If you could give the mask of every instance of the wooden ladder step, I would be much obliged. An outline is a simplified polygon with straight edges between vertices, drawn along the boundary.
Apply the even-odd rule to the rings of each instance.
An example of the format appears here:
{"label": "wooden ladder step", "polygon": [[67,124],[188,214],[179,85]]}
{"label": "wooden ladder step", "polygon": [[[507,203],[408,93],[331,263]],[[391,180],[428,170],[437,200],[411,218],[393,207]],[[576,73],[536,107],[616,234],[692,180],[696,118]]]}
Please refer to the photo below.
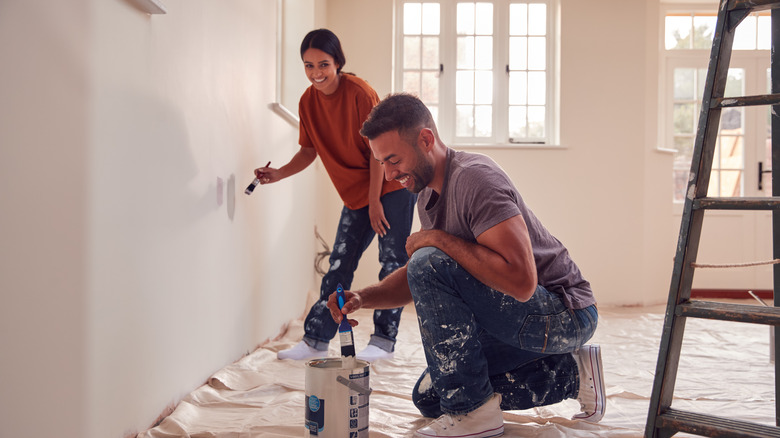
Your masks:
{"label": "wooden ladder step", "polygon": [[780,437],[780,428],[772,426],[730,419],[669,408],[656,418],[656,426],[660,428],[710,437],[748,437],[753,438]]}
{"label": "wooden ladder step", "polygon": [[710,108],[726,108],[735,107],[758,106],[773,105],[780,104],[780,94],[777,93],[773,94],[748,96],[715,98],[711,101]]}
{"label": "wooden ladder step", "polygon": [[759,324],[776,325],[780,325],[780,307],[773,307],[705,301],[693,300],[676,305],[675,315],[680,316],[701,318]]}
{"label": "wooden ladder step", "polygon": [[780,210],[780,197],[775,196],[771,197],[750,197],[734,198],[706,197],[695,199],[693,202],[692,208],[696,210]]}
{"label": "wooden ladder step", "polygon": [[734,11],[744,9],[752,11],[758,11],[770,9],[774,9],[780,7],[780,3],[776,0],[730,0],[727,9],[730,11]]}

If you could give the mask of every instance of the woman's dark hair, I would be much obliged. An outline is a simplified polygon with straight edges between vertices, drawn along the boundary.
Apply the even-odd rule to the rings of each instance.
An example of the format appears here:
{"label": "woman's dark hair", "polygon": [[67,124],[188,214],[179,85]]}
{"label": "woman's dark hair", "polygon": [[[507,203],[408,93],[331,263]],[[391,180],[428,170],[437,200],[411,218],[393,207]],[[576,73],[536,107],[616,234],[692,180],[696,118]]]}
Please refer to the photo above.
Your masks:
{"label": "woman's dark hair", "polygon": [[337,73],[341,73],[341,70],[346,62],[345,56],[338,38],[332,31],[323,28],[310,31],[304,38],[301,45],[300,53],[302,60],[304,54],[308,49],[312,48],[320,50],[333,57],[334,61],[338,66]]}

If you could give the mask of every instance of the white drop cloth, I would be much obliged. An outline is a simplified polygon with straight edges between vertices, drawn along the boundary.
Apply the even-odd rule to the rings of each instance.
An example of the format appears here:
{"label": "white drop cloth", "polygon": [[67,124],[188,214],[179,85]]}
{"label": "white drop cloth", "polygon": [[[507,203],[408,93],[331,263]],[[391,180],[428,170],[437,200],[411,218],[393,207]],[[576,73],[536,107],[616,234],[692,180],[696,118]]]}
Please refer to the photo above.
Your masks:
{"label": "white drop cloth", "polygon": [[[183,399],[172,413],[156,427],[138,434],[138,438],[193,437],[246,438],[251,437],[305,437],[304,410],[305,366],[304,361],[276,360],[276,352],[294,345],[302,336],[302,320],[295,320],[281,338],[267,343],[249,355],[214,374],[207,383]],[[601,343],[608,398],[606,414],[601,423],[593,424],[568,420],[580,407],[574,399],[547,407],[504,413],[506,437],[643,437],[658,352],[665,306],[648,307],[616,307],[600,309],[599,328],[590,343]],[[769,362],[769,330],[767,326],[729,322],[688,319],[673,407],[767,424],[774,424],[774,365]],[[406,437],[429,421],[419,415],[411,400],[411,390],[425,365],[414,308],[408,305],[403,314],[394,359],[375,362],[370,368],[370,437]],[[373,327],[370,310],[361,310],[356,314],[360,324],[354,331],[357,351],[365,346]],[[329,357],[338,357],[338,337],[330,345]]]}

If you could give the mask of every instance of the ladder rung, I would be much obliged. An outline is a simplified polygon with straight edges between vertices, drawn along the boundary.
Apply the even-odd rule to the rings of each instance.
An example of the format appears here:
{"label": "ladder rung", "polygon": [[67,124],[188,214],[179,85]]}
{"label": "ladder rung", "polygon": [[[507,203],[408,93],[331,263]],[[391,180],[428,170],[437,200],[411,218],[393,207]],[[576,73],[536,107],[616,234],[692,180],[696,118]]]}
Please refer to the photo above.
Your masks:
{"label": "ladder rung", "polygon": [[774,325],[780,325],[780,307],[773,307],[715,302],[693,300],[676,305],[676,315],[680,316],[732,321],[748,323]]}
{"label": "ladder rung", "polygon": [[780,197],[745,197],[737,198],[715,197],[704,197],[693,200],[693,209],[724,210],[775,210],[780,209]]}
{"label": "ladder rung", "polygon": [[669,408],[656,418],[656,427],[706,436],[751,437],[757,438],[772,437],[780,437],[780,428],[773,426],[765,425],[690,412]]}
{"label": "ladder rung", "polygon": [[754,11],[759,11],[769,9],[774,9],[780,7],[777,0],[733,0],[729,2],[728,9],[730,11],[742,9],[750,9]]}
{"label": "ladder rung", "polygon": [[769,94],[765,95],[744,96],[738,97],[730,97],[716,98],[711,100],[710,108],[724,108],[749,106],[772,105],[780,104],[780,94]]}

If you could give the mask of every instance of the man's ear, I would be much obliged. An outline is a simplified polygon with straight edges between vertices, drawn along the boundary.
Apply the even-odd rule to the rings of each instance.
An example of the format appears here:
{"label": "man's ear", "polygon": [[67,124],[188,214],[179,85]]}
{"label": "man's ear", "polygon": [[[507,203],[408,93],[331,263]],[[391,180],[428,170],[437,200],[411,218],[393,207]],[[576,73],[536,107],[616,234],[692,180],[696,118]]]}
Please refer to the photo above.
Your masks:
{"label": "man's ear", "polygon": [[423,142],[423,150],[426,152],[430,152],[435,144],[435,137],[432,130],[428,128],[423,128],[420,132],[420,138]]}

